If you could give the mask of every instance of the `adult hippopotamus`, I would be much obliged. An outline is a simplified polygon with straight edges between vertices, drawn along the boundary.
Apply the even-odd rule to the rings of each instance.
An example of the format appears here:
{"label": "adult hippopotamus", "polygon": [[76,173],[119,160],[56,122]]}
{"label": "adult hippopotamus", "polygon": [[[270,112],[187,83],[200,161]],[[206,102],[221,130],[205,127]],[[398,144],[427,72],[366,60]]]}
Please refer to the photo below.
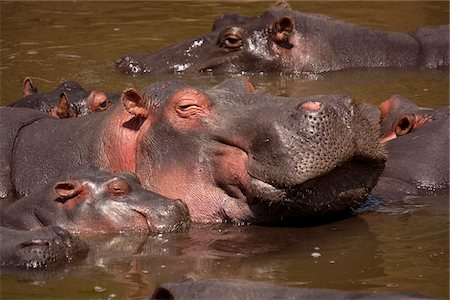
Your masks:
{"label": "adult hippopotamus", "polygon": [[258,17],[246,17],[231,13],[221,14],[214,22],[211,32],[203,36],[161,49],[153,53],[128,55],[116,61],[117,69],[129,74],[148,73],[152,74],[209,72],[218,73],[283,73],[288,74],[319,73],[350,68],[375,67],[405,67],[418,66],[426,68],[436,68],[449,65],[449,25],[420,28],[408,33],[388,32],[345,22],[319,15],[303,13],[291,10],[285,1],[280,1]]}
{"label": "adult hippopotamus", "polygon": [[136,173],[144,187],[170,198],[182,199],[187,205],[193,220],[199,222],[217,222],[221,221],[269,223],[328,215],[358,207],[364,200],[382,172],[386,154],[379,142],[379,132],[365,117],[365,112],[347,96],[323,95],[300,98],[288,98],[256,93],[249,82],[240,78],[233,78],[211,88],[201,89],[176,81],[155,83],[142,91],[126,89],[121,98],[123,104],[100,114],[90,114],[82,118],[55,120],[39,113],[9,108],[0,109],[0,136],[5,155],[1,159],[0,190],[5,197],[12,189],[21,195],[30,193],[31,189],[83,164],[91,164],[101,169],[115,172],[131,171]]}
{"label": "adult hippopotamus", "polygon": [[448,194],[449,190],[449,107],[434,109],[417,107],[414,103],[399,95],[395,95],[378,105],[379,109],[382,140],[388,152],[388,158],[385,169],[377,185],[373,190],[372,194],[388,200],[397,200],[412,196]]}
{"label": "adult hippopotamus", "polygon": [[32,230],[19,230],[0,226],[0,268],[44,269],[53,268],[65,265],[70,262],[85,258],[88,252],[88,246],[79,238],[71,234],[58,226],[48,226]]}
{"label": "adult hippopotamus", "polygon": [[240,299],[258,299],[262,300],[269,299],[294,299],[298,300],[305,299],[341,300],[348,299],[364,299],[371,300],[379,299],[392,300],[401,299],[408,300],[431,299],[416,294],[396,292],[376,293],[348,291],[343,291],[327,289],[303,288],[299,288],[287,287],[268,283],[239,280],[221,279],[193,280],[189,279],[180,282],[168,283],[163,284],[156,289],[150,299],[159,300],[169,299],[174,300],[187,300],[191,299],[202,300],[213,299],[217,300]]}
{"label": "adult hippopotamus", "polygon": [[72,233],[87,234],[102,232],[134,232],[139,231],[162,232],[169,232],[185,227],[189,221],[188,208],[179,200],[172,200],[142,188],[136,176],[131,173],[123,173],[113,174],[87,168],[82,168],[77,172],[64,179],[36,189],[29,195],[20,199],[0,210],[0,226],[22,230],[37,229],[52,225],[58,226]]}
{"label": "adult hippopotamus", "polygon": [[100,112],[110,108],[113,102],[109,96],[104,92],[100,90],[94,90],[90,92],[86,91],[81,85],[73,81],[65,81],[60,84],[52,91],[46,93],[38,92],[35,84],[27,77],[23,83],[23,97],[10,105],[12,107],[23,107],[35,109],[50,113],[53,116],[57,118],[67,118],[85,115],[94,112]]}

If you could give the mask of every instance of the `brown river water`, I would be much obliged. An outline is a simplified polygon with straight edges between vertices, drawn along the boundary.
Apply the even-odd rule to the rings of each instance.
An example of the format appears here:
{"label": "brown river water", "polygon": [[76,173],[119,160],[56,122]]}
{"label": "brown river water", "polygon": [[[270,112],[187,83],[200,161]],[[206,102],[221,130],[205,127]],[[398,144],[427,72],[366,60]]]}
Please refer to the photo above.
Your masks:
{"label": "brown river water", "polygon": [[[185,232],[159,235],[108,235],[86,238],[92,248],[86,260],[53,272],[1,273],[1,299],[138,299],[148,296],[159,283],[180,280],[185,275],[207,278],[243,279],[295,287],[324,288],[367,291],[408,291],[443,299],[449,299],[449,217],[448,196],[418,198],[392,205],[377,213],[368,213],[342,221],[306,228],[286,228],[231,225],[227,224],[197,225]],[[215,17],[221,13],[232,11],[247,15],[257,15],[272,3],[247,1],[123,2],[47,2],[1,2],[1,29],[0,104],[5,105],[20,98],[22,81],[26,77],[31,77],[41,91],[51,90],[63,80],[75,80],[87,89],[100,88],[108,92],[121,91],[128,87],[142,88],[156,81],[177,78],[194,84],[213,85],[227,76],[199,75],[179,75],[130,77],[115,71],[113,61],[123,55],[135,52],[148,52],[208,32]],[[438,70],[413,69],[350,70],[303,77],[257,75],[249,77],[257,91],[293,97],[316,94],[347,93],[358,101],[377,104],[393,94],[402,94],[422,106],[439,107],[449,105],[449,68]],[[385,30],[406,32],[425,25],[449,23],[449,5],[447,1],[414,2],[336,2],[315,1],[311,2],[290,2],[293,9],[323,14],[344,20]],[[310,255],[317,251],[322,255],[316,259]]]}

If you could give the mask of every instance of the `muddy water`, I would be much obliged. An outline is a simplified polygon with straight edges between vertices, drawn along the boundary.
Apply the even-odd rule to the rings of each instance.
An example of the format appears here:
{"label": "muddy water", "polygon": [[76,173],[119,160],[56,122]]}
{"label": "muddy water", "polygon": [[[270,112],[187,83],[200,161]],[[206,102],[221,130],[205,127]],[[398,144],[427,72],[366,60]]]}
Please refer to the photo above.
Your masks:
{"label": "muddy water", "polygon": [[[251,226],[216,225],[196,226],[184,233],[143,236],[101,236],[87,239],[92,249],[87,260],[56,272],[9,274],[1,274],[1,299],[43,298],[68,299],[140,299],[151,292],[158,283],[175,281],[188,274],[201,278],[217,277],[253,280],[297,287],[312,287],[372,291],[410,291],[445,299],[449,296],[448,197],[435,197],[403,202],[382,212],[369,214],[321,226],[306,228],[271,228]],[[41,91],[51,90],[62,80],[75,80],[87,89],[101,88],[107,91],[120,91],[128,87],[143,87],[153,82],[176,77],[195,84],[211,85],[222,80],[224,76],[199,75],[189,76],[129,77],[114,71],[113,61],[123,55],[135,52],[152,51],[169,44],[208,32],[215,16],[228,10],[248,15],[258,14],[268,6],[270,2],[83,2],[1,2],[1,7],[1,104],[5,105],[20,98],[22,78],[31,77]],[[381,69],[375,70],[351,70],[306,77],[252,76],[251,80],[257,90],[280,95],[295,96],[334,93],[347,93],[359,101],[377,103],[398,92],[424,106],[435,107],[449,105],[448,70]],[[420,26],[448,23],[448,2],[317,2],[291,2],[294,9],[328,15],[349,21],[388,30],[407,32]],[[322,257],[312,258],[311,252],[320,252]]]}

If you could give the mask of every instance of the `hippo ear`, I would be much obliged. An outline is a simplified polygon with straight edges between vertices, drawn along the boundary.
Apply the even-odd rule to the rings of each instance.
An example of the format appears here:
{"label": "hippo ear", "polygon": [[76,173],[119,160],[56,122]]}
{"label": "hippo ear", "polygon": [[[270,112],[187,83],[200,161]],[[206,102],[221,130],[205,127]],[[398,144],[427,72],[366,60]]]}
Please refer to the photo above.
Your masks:
{"label": "hippo ear", "polygon": [[112,106],[112,104],[105,92],[100,90],[93,90],[88,97],[88,106],[89,112],[100,112],[105,110]]}
{"label": "hippo ear", "polygon": [[56,201],[64,203],[68,200],[76,196],[82,192],[83,188],[82,184],[80,182],[73,180],[69,180],[65,181],[61,181],[56,183],[54,187],[54,191],[58,196],[57,200]]}
{"label": "hippo ear", "polygon": [[294,21],[291,17],[287,16],[283,16],[283,17],[278,18],[270,28],[270,33],[272,40],[280,46],[281,46],[288,49],[292,48],[293,46],[289,41],[290,36],[294,29],[295,25],[294,26]]}
{"label": "hippo ear", "polygon": [[122,95],[121,98],[122,103],[127,112],[136,116],[136,117],[140,117],[147,118],[149,114],[149,112],[146,106],[146,102],[143,96],[135,89],[132,88],[125,90]]}
{"label": "hippo ear", "polygon": [[66,93],[61,93],[60,98],[60,100],[57,106],[51,109],[51,115],[55,117],[60,119],[73,117],[76,115],[75,114],[71,108],[70,105],[68,97]]}
{"label": "hippo ear", "polygon": [[23,82],[23,95],[24,97],[27,96],[38,93],[37,92],[37,88],[33,82],[32,82],[30,78],[25,78],[25,80]]}

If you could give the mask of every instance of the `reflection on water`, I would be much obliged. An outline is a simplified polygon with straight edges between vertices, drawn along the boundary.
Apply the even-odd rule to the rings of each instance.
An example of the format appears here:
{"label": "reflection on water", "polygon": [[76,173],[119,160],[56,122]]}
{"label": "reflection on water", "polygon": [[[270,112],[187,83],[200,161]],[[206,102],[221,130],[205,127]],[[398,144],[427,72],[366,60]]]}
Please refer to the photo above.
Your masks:
{"label": "reflection on water", "polygon": [[[215,277],[253,280],[298,287],[312,287],[374,291],[410,291],[448,299],[448,198],[420,198],[416,202],[388,208],[383,212],[369,214],[321,226],[305,228],[278,228],[221,224],[196,226],[183,233],[158,235],[102,236],[88,239],[92,249],[87,260],[57,272],[9,274],[1,274],[1,299],[38,298],[140,299],[150,294],[156,285],[168,281],[175,281],[188,274],[201,278]],[[51,90],[63,80],[76,80],[87,89],[101,88],[107,91],[120,91],[128,87],[143,87],[155,81],[177,78],[199,85],[211,85],[223,80],[226,76],[197,75],[189,76],[129,77],[114,71],[113,61],[123,55],[134,52],[151,51],[190,37],[198,36],[210,30],[213,19],[222,12],[233,11],[248,15],[258,14],[271,3],[265,2],[83,2],[7,2],[1,1],[1,105],[20,98],[22,78],[32,77],[41,91]],[[448,68],[443,70],[350,70],[307,77],[251,76],[251,80],[257,91],[295,97],[314,94],[347,93],[359,101],[379,103],[393,94],[400,93],[424,106],[434,107],[448,105]],[[407,32],[423,25],[448,23],[448,2],[319,2],[292,2],[291,7],[305,11],[326,14],[342,19],[387,30]],[[310,256],[314,252],[321,253],[320,257]]]}

